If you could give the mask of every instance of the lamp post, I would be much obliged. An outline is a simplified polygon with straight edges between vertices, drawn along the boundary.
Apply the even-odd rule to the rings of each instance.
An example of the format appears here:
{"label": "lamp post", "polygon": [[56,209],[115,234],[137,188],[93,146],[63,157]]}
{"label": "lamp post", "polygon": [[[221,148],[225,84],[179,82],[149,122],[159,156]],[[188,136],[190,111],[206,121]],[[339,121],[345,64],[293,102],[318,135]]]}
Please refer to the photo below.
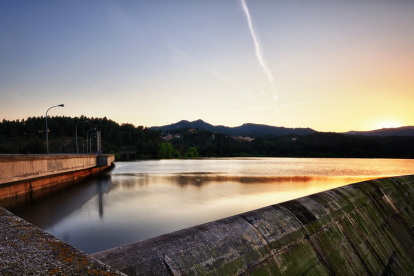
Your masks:
{"label": "lamp post", "polygon": [[58,104],[60,105],[53,106],[48,109],[47,108],[46,115],[46,132],[47,148],[47,155],[49,155],[48,139],[48,133],[47,118],[47,114],[50,109],[56,107],[64,107],[64,104]]}
{"label": "lamp post", "polygon": [[80,122],[76,124],[76,149],[78,155],[78,149],[77,134],[77,126],[81,123],[88,122],[88,120],[87,120]]}
{"label": "lamp post", "polygon": [[89,140],[89,144],[90,148],[89,152],[91,155],[91,150],[92,138],[96,136],[96,133],[95,133],[91,135]]}
{"label": "lamp post", "polygon": [[92,130],[96,130],[96,128],[91,128],[93,129],[89,129],[87,132],[87,136],[86,134],[87,140],[87,148],[86,146],[88,152],[88,139],[89,135],[88,137],[88,132]]}

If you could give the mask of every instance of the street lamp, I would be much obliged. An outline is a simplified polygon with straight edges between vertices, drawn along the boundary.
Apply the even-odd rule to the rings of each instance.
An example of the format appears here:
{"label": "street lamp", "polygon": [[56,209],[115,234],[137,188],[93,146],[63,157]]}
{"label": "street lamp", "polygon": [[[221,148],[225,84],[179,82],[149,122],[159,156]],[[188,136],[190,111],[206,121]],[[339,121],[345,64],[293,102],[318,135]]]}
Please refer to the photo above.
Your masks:
{"label": "street lamp", "polygon": [[46,115],[46,132],[47,148],[47,155],[49,155],[48,139],[48,134],[47,119],[47,114],[50,109],[56,107],[64,107],[64,104],[58,104],[60,105],[53,106],[48,109],[47,108]]}
{"label": "street lamp", "polygon": [[87,133],[86,138],[87,136],[87,148],[86,146],[88,152],[88,132],[92,130],[96,130],[96,128],[92,128],[88,130]]}
{"label": "street lamp", "polygon": [[90,136],[90,138],[89,142],[90,140],[89,144],[90,148],[89,152],[91,155],[91,150],[92,138],[96,136],[98,134],[95,133]]}
{"label": "street lamp", "polygon": [[78,149],[77,134],[77,126],[81,123],[88,122],[88,120],[83,121],[76,124],[76,145],[77,155],[78,153]]}

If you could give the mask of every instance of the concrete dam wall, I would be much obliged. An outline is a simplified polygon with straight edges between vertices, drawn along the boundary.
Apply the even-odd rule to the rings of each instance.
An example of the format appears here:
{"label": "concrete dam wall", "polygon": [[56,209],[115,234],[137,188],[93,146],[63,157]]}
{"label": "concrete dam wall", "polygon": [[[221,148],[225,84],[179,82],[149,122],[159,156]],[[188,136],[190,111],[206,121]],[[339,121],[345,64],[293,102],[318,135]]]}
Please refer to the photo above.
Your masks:
{"label": "concrete dam wall", "polygon": [[102,171],[111,166],[111,164],[115,159],[112,153],[107,155],[0,155],[0,200],[8,199],[42,190],[52,188],[56,190],[75,183],[87,177],[98,174]]}
{"label": "concrete dam wall", "polygon": [[128,275],[315,275],[414,275],[414,176],[402,176],[375,180],[353,184],[256,210],[142,241],[93,254],[91,256]]}
{"label": "concrete dam wall", "polygon": [[113,154],[107,155],[52,155],[12,155],[2,154],[0,157],[0,184],[13,182],[40,177],[52,175],[79,170],[89,169],[100,165],[100,158],[102,159],[106,158],[107,161],[106,166],[110,165],[115,159]]}

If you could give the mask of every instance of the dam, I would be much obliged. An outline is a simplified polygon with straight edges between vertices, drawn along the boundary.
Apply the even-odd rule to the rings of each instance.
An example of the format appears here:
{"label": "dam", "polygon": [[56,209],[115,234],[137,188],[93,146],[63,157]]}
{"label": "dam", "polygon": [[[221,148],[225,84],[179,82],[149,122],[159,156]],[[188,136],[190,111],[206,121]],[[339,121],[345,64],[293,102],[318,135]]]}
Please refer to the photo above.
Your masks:
{"label": "dam", "polygon": [[55,190],[78,182],[87,177],[95,175],[104,170],[108,169],[111,165],[115,158],[113,154],[103,155],[14,155],[0,154],[0,200],[19,196],[20,195],[31,193],[48,188]]}
{"label": "dam", "polygon": [[414,275],[414,175],[372,180],[345,186],[204,224],[154,238],[122,246],[90,255],[127,275],[361,275]]}
{"label": "dam", "polygon": [[[0,207],[0,275],[120,275],[124,274],[90,257],[80,250],[60,240],[4,209]],[[35,193],[47,191],[51,193],[79,183],[85,179],[97,175],[111,167],[114,160],[114,155],[0,155],[0,200],[6,201],[15,198],[30,196]]]}
{"label": "dam", "polygon": [[40,274],[67,273],[79,271],[78,275],[85,274],[90,268],[95,273],[106,271],[108,275],[414,275],[414,175],[407,175],[369,180],[340,187],[272,205],[148,239],[128,244],[88,255],[76,248],[41,230],[4,209],[0,209],[0,217],[2,230],[0,236],[0,274],[22,274],[30,272]]}

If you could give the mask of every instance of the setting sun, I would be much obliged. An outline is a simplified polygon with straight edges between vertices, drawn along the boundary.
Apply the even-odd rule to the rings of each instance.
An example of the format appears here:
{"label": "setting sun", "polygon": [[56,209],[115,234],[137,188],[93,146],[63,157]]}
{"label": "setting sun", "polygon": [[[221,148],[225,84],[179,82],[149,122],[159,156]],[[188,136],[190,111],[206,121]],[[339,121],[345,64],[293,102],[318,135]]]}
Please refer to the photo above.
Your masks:
{"label": "setting sun", "polygon": [[403,125],[402,123],[397,121],[391,120],[384,120],[386,121],[382,121],[378,123],[377,123],[373,129],[391,128],[395,128],[402,127]]}

